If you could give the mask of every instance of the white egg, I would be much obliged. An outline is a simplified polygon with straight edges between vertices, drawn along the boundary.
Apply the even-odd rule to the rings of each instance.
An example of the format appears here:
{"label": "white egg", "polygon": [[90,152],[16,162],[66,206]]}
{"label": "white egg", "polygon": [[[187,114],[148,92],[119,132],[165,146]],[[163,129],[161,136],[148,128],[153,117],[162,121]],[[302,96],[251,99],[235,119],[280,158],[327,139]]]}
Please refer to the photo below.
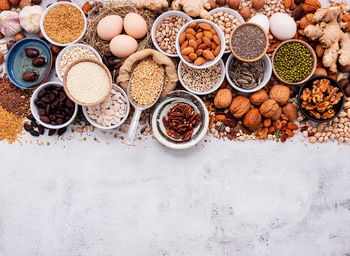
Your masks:
{"label": "white egg", "polygon": [[271,32],[277,39],[282,40],[287,40],[293,38],[296,33],[297,29],[296,23],[295,22],[293,18],[288,15],[284,13],[274,13],[270,18],[270,30]]}
{"label": "white egg", "polygon": [[268,33],[269,33],[269,20],[267,16],[262,14],[258,14],[256,15],[249,20],[249,22],[251,22],[259,25],[264,28],[265,32]]}

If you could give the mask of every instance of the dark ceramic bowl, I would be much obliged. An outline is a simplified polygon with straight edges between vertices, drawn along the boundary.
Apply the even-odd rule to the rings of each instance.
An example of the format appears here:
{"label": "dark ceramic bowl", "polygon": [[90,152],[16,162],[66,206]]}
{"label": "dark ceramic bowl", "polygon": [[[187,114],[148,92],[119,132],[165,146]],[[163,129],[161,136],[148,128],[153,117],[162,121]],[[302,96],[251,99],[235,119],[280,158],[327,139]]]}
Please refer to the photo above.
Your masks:
{"label": "dark ceramic bowl", "polygon": [[[46,81],[50,73],[52,67],[53,59],[52,54],[48,45],[43,40],[26,38],[19,41],[13,45],[8,54],[5,66],[6,68],[6,72],[10,80],[18,87],[22,89],[34,89]],[[39,50],[39,56],[45,57],[46,62],[43,66],[39,67],[34,67],[32,64],[33,58],[26,57],[25,50],[27,48],[34,48]],[[32,71],[36,72],[40,75],[36,80],[32,82],[24,81],[22,78],[23,73],[28,71]]]}
{"label": "dark ceramic bowl", "polygon": [[[304,115],[310,120],[314,122],[321,123],[328,122],[332,120],[339,115],[343,107],[344,101],[344,92],[340,85],[333,79],[327,76],[315,76],[302,85],[299,92],[298,97],[298,102],[299,108]],[[308,88],[311,90],[313,85],[313,81],[322,79],[324,78],[330,80],[332,86],[339,88],[339,91],[343,93],[343,97],[342,98],[338,103],[339,104],[334,105],[333,108],[335,110],[335,114],[332,118],[326,119],[317,119],[310,115],[309,112],[301,107],[301,102],[300,98],[304,89]]]}

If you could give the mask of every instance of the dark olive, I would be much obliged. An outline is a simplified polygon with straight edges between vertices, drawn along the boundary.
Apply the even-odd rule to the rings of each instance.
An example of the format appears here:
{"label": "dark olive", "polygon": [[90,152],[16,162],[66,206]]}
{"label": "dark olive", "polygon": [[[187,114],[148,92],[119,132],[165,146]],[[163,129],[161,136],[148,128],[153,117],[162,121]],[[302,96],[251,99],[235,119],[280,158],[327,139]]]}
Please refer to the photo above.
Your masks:
{"label": "dark olive", "polygon": [[25,51],[27,57],[31,58],[35,58],[39,56],[39,51],[37,49],[31,48],[26,48]]}
{"label": "dark olive", "polygon": [[26,72],[22,75],[22,79],[25,81],[32,82],[36,80],[39,76],[36,72]]}
{"label": "dark olive", "polygon": [[38,57],[34,59],[33,60],[32,62],[33,66],[38,67],[42,66],[46,63],[46,59],[43,57]]}

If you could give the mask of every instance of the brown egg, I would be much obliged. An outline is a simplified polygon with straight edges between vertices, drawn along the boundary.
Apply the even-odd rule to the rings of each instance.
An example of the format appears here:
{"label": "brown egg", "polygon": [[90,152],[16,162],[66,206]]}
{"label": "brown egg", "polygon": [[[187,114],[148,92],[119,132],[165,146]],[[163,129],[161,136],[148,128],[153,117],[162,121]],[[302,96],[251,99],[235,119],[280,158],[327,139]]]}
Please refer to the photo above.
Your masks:
{"label": "brown egg", "polygon": [[216,3],[221,6],[225,5],[226,4],[226,0],[216,0]]}
{"label": "brown egg", "polygon": [[240,0],[228,0],[228,4],[229,8],[235,9],[239,9],[238,8],[240,4]]}

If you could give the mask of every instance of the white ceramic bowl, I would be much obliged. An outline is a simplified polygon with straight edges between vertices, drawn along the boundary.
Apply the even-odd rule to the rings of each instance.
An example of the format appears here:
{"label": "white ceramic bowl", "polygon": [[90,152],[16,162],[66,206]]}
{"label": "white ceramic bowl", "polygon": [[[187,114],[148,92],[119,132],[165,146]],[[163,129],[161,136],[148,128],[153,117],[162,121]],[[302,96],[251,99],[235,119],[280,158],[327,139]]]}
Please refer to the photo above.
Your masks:
{"label": "white ceramic bowl", "polygon": [[125,99],[127,105],[126,114],[123,118],[118,124],[108,127],[102,125],[91,119],[88,114],[87,107],[82,106],[83,113],[88,122],[97,128],[104,130],[110,130],[114,129],[118,127],[125,122],[128,117],[130,109],[130,104],[127,95],[122,88],[118,86],[115,84],[113,84],[113,88],[114,88],[121,92]]}
{"label": "white ceramic bowl", "polygon": [[[221,29],[214,23],[208,20],[202,19],[198,19],[189,22],[184,25],[179,32],[176,39],[176,49],[179,56],[181,60],[189,66],[196,69],[202,69],[207,68],[214,65],[215,64],[221,59],[224,53],[225,49],[225,40],[224,35]],[[212,27],[216,32],[221,42],[221,48],[219,53],[215,58],[214,60],[210,60],[203,64],[204,65],[197,66],[192,63],[187,62],[183,57],[181,53],[180,47],[179,40],[180,35],[187,29],[192,22],[201,23],[206,23],[211,25]]]}
{"label": "white ceramic bowl", "polygon": [[225,67],[224,63],[220,58],[219,62],[221,69],[220,79],[219,79],[218,83],[209,90],[204,92],[201,92],[195,91],[189,88],[183,80],[181,70],[182,65],[188,65],[181,61],[180,62],[178,66],[178,75],[180,82],[185,89],[190,92],[194,94],[201,95],[206,95],[211,93],[215,91],[220,87],[223,82],[225,78]]}
{"label": "white ceramic bowl", "polygon": [[[41,17],[40,22],[40,29],[42,33],[46,40],[52,44],[62,47],[69,46],[67,45],[73,44],[81,40],[83,37],[86,31],[87,27],[87,21],[85,16],[83,12],[79,6],[70,2],[62,1],[64,2],[58,2],[54,4],[51,5],[45,9]],[[53,8],[60,5],[62,5],[65,4],[71,5],[77,8],[81,13],[83,17],[84,21],[84,29],[82,33],[76,40],[69,43],[65,44],[58,43],[54,41],[46,34],[44,26],[44,20],[47,13]]]}
{"label": "white ceramic bowl", "polygon": [[252,89],[246,90],[248,89],[244,89],[236,85],[232,80],[229,75],[229,66],[231,62],[234,57],[232,53],[227,60],[226,63],[226,69],[225,67],[226,72],[226,76],[227,80],[232,87],[238,91],[245,93],[251,93],[257,91],[261,89],[267,84],[271,77],[272,71],[272,65],[270,59],[266,53],[263,57],[264,63],[264,77],[262,81],[259,85]]}
{"label": "white ceramic bowl", "polygon": [[[237,20],[242,23],[245,22],[242,16],[236,11],[230,8],[222,7],[220,8],[216,8],[210,11],[209,14],[212,15],[219,12],[225,12],[230,14],[236,17]],[[226,53],[230,53],[231,52],[230,49],[229,49],[224,52],[226,55]]]}
{"label": "white ceramic bowl", "polygon": [[72,123],[76,116],[78,111],[78,105],[74,103],[75,104],[75,108],[72,116],[70,120],[69,119],[66,123],[59,125],[55,125],[47,124],[41,121],[40,118],[38,111],[38,109],[34,102],[37,97],[38,93],[47,86],[49,85],[53,85],[59,87],[59,86],[63,87],[63,84],[59,82],[48,82],[38,87],[33,93],[31,99],[30,105],[31,111],[34,117],[38,123],[47,128],[52,129],[60,129],[65,127]]}
{"label": "white ceramic bowl", "polygon": [[161,49],[156,39],[156,33],[157,27],[164,19],[168,17],[175,16],[183,18],[187,20],[187,21],[191,21],[193,20],[190,16],[183,12],[177,11],[167,11],[158,17],[154,22],[152,28],[152,33],[151,31],[152,39],[153,43],[157,50],[166,55],[170,57],[178,57],[178,54],[170,54]]}
{"label": "white ceramic bowl", "polygon": [[60,74],[59,69],[59,64],[62,58],[62,57],[67,50],[77,47],[81,47],[86,48],[90,50],[97,56],[98,60],[102,63],[102,58],[96,50],[92,47],[88,45],[84,44],[72,44],[68,46],[61,50],[59,54],[56,59],[55,66],[56,73],[59,79],[63,82],[63,78]]}

